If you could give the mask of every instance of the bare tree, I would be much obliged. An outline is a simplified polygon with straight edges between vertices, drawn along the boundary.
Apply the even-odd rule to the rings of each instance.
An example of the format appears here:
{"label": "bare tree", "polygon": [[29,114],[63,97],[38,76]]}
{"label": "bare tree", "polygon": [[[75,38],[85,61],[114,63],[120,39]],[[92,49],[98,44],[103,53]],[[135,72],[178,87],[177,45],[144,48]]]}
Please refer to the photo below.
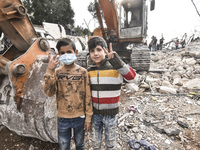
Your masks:
{"label": "bare tree", "polygon": [[194,0],[191,0],[191,1],[193,4],[198,15],[200,16],[200,14],[195,3],[194,4]]}

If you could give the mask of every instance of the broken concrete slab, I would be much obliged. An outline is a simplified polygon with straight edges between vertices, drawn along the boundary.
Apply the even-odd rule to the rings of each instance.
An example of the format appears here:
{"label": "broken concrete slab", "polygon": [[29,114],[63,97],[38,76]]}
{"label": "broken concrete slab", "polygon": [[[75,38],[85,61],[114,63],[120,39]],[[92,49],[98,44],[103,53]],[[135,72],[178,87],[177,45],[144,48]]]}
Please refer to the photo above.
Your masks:
{"label": "broken concrete slab", "polygon": [[200,85],[199,82],[200,84],[200,79],[199,78],[195,78],[195,79],[188,80],[188,81],[183,83],[183,87],[184,87],[188,89],[200,89]]}
{"label": "broken concrete slab", "polygon": [[160,88],[159,92],[163,94],[168,94],[169,93],[176,94],[177,93],[177,89],[165,86],[160,86]]}
{"label": "broken concrete slab", "polygon": [[125,85],[126,89],[131,90],[133,92],[135,92],[139,90],[139,88],[137,84],[133,83],[128,83]]}

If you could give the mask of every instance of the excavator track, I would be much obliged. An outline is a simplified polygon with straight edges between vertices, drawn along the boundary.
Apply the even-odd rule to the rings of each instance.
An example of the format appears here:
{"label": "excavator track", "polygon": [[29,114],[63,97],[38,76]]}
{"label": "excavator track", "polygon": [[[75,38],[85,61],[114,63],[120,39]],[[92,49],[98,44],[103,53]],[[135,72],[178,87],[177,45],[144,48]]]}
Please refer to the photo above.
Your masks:
{"label": "excavator track", "polygon": [[139,71],[148,71],[150,67],[150,50],[148,50],[148,48],[143,47],[137,48],[139,47],[135,48],[132,50],[131,59],[131,67],[136,70]]}

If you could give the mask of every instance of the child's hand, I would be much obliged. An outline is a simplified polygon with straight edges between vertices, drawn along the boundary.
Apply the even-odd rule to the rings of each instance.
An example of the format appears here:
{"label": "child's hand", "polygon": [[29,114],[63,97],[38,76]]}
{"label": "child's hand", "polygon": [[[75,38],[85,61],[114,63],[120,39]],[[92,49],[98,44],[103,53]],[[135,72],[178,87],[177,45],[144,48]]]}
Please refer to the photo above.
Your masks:
{"label": "child's hand", "polygon": [[87,133],[91,128],[91,122],[85,122],[84,127],[84,129]]}
{"label": "child's hand", "polygon": [[49,68],[54,70],[57,66],[59,63],[58,59],[56,58],[58,54],[58,53],[51,58],[51,53],[49,53],[48,56],[49,61],[48,65],[48,69]]}
{"label": "child's hand", "polygon": [[108,60],[115,57],[114,56],[114,55],[116,52],[112,50],[112,43],[108,44],[110,45],[110,52],[108,52],[108,49],[104,48],[103,48],[105,53],[107,54],[108,58]]}

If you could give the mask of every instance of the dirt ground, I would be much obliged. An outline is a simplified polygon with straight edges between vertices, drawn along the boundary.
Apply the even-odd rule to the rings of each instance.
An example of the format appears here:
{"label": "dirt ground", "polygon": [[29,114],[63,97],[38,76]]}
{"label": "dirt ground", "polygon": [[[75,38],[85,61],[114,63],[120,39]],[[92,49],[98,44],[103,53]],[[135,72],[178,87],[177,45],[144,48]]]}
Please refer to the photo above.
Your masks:
{"label": "dirt ground", "polygon": [[[174,137],[168,137],[167,135],[158,133],[150,126],[148,126],[146,132],[141,134],[144,136],[151,137],[153,143],[151,143],[157,146],[158,150],[200,150],[199,139],[200,141],[200,132],[199,127],[195,127],[197,129],[193,130],[189,129],[191,128],[186,129],[182,129],[183,134],[182,137],[178,136]],[[59,148],[57,143],[44,142],[35,138],[26,137],[20,136],[3,126],[0,126],[0,140],[1,150],[58,150]],[[171,105],[170,102],[174,104],[175,102],[179,104],[183,101],[184,101],[185,98],[181,97],[157,97],[158,101],[149,101],[152,106],[152,110],[148,108],[146,108],[150,111],[157,109],[153,107],[153,105],[157,105],[158,104],[160,100],[171,99],[171,100],[166,104]],[[133,102],[128,99],[134,95],[128,95],[123,92],[122,91],[121,100],[121,104],[122,104],[120,108],[122,113],[124,114],[128,112],[128,108]],[[163,141],[159,140],[153,140],[153,137],[157,135],[162,135],[163,138],[168,138],[174,142],[167,146],[169,146],[170,147],[166,147],[167,144],[164,144]],[[183,103],[185,105],[181,105],[181,107],[185,113],[187,109],[189,111],[196,110],[197,105],[187,105]],[[122,142],[121,146],[123,147],[117,149],[119,150],[130,150],[130,148],[127,141],[125,140],[120,142],[118,138],[118,144]],[[86,142],[85,146],[86,150],[91,150],[91,139],[88,139],[88,136],[86,136]],[[193,117],[198,118],[199,114],[192,114],[194,115],[190,117]],[[119,132],[117,133],[123,135],[124,133],[118,131]],[[196,122],[196,125],[198,126],[199,122]],[[73,146],[72,150],[74,150],[74,144],[72,144]],[[146,97],[141,98],[144,99],[148,97]],[[152,137],[151,133],[152,131],[153,135]],[[169,112],[167,114],[171,112],[169,110]],[[178,110],[181,111],[181,109]]]}
{"label": "dirt ground", "polygon": [[58,144],[55,143],[45,142],[35,138],[20,136],[6,128],[7,127],[0,126],[0,149],[3,150],[57,150],[59,149]]}

